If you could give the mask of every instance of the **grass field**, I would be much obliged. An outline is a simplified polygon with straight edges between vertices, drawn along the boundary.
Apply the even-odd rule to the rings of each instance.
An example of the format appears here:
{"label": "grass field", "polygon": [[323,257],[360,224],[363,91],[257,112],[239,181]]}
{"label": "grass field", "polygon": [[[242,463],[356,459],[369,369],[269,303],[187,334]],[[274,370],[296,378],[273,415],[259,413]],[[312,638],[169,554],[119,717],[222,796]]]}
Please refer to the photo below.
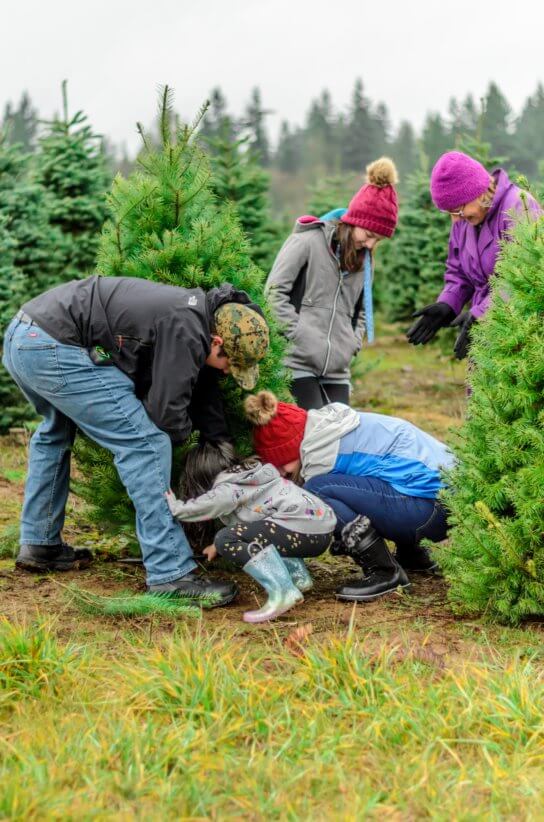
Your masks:
{"label": "grass field", "polygon": [[[240,621],[241,612],[262,596],[252,582],[237,574],[242,593],[232,607],[208,611],[196,618],[157,616],[121,619],[82,615],[70,599],[69,584],[100,594],[143,589],[142,569],[116,562],[123,547],[89,528],[79,501],[71,500],[66,536],[73,544],[94,546],[99,558],[89,570],[60,576],[35,577],[14,572],[12,556],[24,474],[25,446],[6,438],[0,449],[0,589],[5,617],[0,626],[0,819],[355,819],[543,819],[544,761],[543,631],[539,622],[514,630],[461,619],[449,610],[443,581],[415,576],[410,591],[364,607],[335,602],[331,591],[350,571],[346,560],[328,558],[310,565],[317,584],[302,606],[267,627],[248,626]],[[406,417],[441,437],[461,421],[464,408],[463,367],[441,358],[436,351],[410,348],[388,328],[374,348],[365,352],[356,368],[355,405]]]}

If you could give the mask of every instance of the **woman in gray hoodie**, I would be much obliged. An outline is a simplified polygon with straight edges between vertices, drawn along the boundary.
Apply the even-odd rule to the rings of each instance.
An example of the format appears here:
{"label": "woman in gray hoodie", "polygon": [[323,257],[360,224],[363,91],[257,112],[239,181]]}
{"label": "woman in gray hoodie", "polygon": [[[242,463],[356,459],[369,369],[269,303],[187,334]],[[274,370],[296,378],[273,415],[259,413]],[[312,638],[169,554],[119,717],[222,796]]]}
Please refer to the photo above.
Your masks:
{"label": "woman in gray hoodie", "polygon": [[306,216],[298,218],[293,232],[280,250],[267,281],[266,291],[285,334],[291,343],[286,362],[293,375],[292,390],[298,405],[306,410],[320,408],[332,401],[349,404],[351,360],[361,348],[366,324],[369,341],[373,338],[371,285],[372,281],[371,252],[381,239],[391,237],[397,224],[398,206],[394,185],[397,181],[395,165],[387,158],[382,158],[367,166],[367,181],[351,201],[348,210],[340,209],[321,218]]}
{"label": "woman in gray hoodie", "polygon": [[257,458],[242,460],[238,459],[229,443],[205,443],[189,452],[185,469],[185,488],[191,497],[182,502],[169,492],[167,499],[173,516],[182,521],[191,522],[219,519],[226,525],[215,536],[213,544],[203,550],[209,561],[219,554],[232,561],[263,586],[270,598],[261,609],[244,613],[244,622],[258,623],[275,618],[303,600],[302,592],[312,588],[312,580],[302,559],[323,554],[331,544],[336,518],[331,508],[317,497],[282,476],[274,466],[260,463]]}

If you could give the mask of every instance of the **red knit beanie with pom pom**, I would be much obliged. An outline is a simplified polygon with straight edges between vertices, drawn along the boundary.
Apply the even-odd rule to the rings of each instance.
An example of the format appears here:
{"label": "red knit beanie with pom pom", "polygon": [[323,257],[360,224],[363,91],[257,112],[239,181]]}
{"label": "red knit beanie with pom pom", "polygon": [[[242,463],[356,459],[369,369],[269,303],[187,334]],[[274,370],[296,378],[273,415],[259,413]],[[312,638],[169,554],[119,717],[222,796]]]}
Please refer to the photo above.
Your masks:
{"label": "red knit beanie with pom pom", "polygon": [[383,157],[367,166],[367,181],[352,199],[346,213],[341,218],[342,222],[369,230],[383,237],[389,238],[393,235],[398,219],[398,203],[396,191],[394,185],[398,182],[396,168],[391,159]]}
{"label": "red knit beanie with pom pom", "polygon": [[261,391],[246,398],[245,405],[246,417],[254,424],[253,435],[253,441],[256,452],[261,461],[270,463],[276,467],[280,467],[295,460],[300,458],[300,448],[303,439],[307,417],[307,411],[293,404],[278,401],[274,394],[269,391]]}

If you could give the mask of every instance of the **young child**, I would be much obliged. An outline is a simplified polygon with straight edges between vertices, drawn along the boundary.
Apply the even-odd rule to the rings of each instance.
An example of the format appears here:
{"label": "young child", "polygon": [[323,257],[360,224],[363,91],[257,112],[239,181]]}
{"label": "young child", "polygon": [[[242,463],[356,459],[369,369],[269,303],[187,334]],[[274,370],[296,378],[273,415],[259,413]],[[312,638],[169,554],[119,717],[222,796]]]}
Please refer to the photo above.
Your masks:
{"label": "young child", "polygon": [[[276,466],[282,476],[300,475],[305,483],[304,488],[331,506],[337,518],[337,536],[342,542],[341,549],[363,568],[364,576],[358,580],[349,580],[336,591],[337,598],[350,601],[368,601],[410,585],[405,570],[432,572],[438,568],[427,549],[419,543],[425,538],[439,543],[447,536],[447,512],[438,497],[445,480],[441,471],[453,468],[454,456],[446,445],[406,420],[381,414],[358,412],[341,403],[333,403],[320,409],[307,411],[293,404],[280,402],[269,390],[245,398],[246,415],[254,425],[253,442],[259,458]],[[398,548],[395,557],[390,553],[385,540],[392,540]]]}
{"label": "young child", "polygon": [[260,463],[256,458],[242,460],[236,456],[231,445],[205,443],[189,452],[185,469],[185,487],[189,494],[198,494],[184,501],[177,499],[171,491],[167,496],[172,515],[182,521],[200,521],[218,518],[226,525],[216,535],[213,544],[203,551],[210,561],[218,554],[232,561],[263,586],[269,597],[261,609],[244,613],[244,622],[258,623],[275,618],[303,600],[302,592],[312,588],[312,580],[301,557],[317,557],[329,547],[337,520],[331,508],[311,493],[302,489],[281,475],[273,465]]}

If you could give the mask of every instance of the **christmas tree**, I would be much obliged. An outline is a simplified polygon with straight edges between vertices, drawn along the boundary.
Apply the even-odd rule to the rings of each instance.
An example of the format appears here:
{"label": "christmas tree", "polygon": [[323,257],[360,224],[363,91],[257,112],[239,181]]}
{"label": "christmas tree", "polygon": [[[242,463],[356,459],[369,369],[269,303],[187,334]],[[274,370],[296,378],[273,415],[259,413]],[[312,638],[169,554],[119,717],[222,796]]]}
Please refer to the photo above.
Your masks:
{"label": "christmas tree", "polygon": [[49,198],[49,221],[59,230],[61,241],[59,249],[62,256],[62,262],[54,281],[49,282],[49,286],[62,282],[87,276],[95,264],[100,232],[107,215],[105,195],[110,182],[106,159],[102,150],[100,138],[94,134],[83,112],[78,111],[70,117],[68,109],[67,85],[65,80],[62,85],[63,115],[47,124],[47,130],[40,140],[36,163],[35,179],[46,191]]}
{"label": "christmas tree", "polygon": [[525,617],[544,615],[544,395],[544,332],[542,321],[544,310],[544,218],[532,224],[525,213],[515,230],[513,241],[504,245],[492,286],[493,302],[484,320],[474,327],[471,354],[474,364],[470,379],[472,391],[465,422],[460,432],[456,449],[459,464],[452,474],[446,502],[451,511],[452,530],[450,544],[436,547],[438,558],[450,585],[450,599],[460,610],[470,613],[483,613],[502,622],[516,623]]}
{"label": "christmas tree", "polygon": [[379,302],[387,318],[392,321],[407,320],[416,309],[436,300],[442,288],[450,224],[450,219],[435,208],[430,195],[428,172],[420,170],[409,177],[406,183],[406,198],[401,202],[399,225],[391,241],[384,242],[378,250],[376,260],[376,286]]}
{"label": "christmas tree", "polygon": [[212,168],[211,187],[220,202],[230,202],[236,205],[237,212],[244,234],[249,241],[251,258],[265,273],[269,271],[282,242],[281,227],[273,221],[270,215],[270,205],[268,196],[269,176],[260,166],[253,151],[248,150],[248,137],[236,137],[234,126],[226,115],[216,135],[207,139],[205,144],[211,149],[211,164]]}
{"label": "christmas tree", "polygon": [[[151,143],[139,125],[143,148],[138,160],[138,168],[127,179],[117,176],[109,199],[111,216],[102,233],[98,257],[98,269],[102,275],[141,277],[176,286],[209,289],[227,281],[248,292],[253,300],[262,306],[270,327],[270,350],[260,367],[260,387],[268,387],[280,396],[287,398],[287,376],[282,365],[284,342],[263,297],[264,274],[251,260],[250,247],[245,238],[233,203],[221,203],[212,192],[213,183],[208,158],[194,136],[200,117],[193,126],[172,129],[171,94],[167,87],[162,94],[160,107],[161,143],[159,149]],[[116,531],[133,532],[133,514],[130,502],[118,478],[109,454],[88,441],[81,440],[76,453],[84,476],[75,488],[91,506],[93,519]],[[242,407],[242,391],[227,377],[224,386],[224,400],[231,428],[240,451],[247,453],[251,450],[250,436]]]}
{"label": "christmas tree", "polygon": [[339,175],[327,176],[317,181],[309,190],[307,213],[315,216],[319,216],[338,208],[346,208],[357,190],[363,183],[360,175],[346,173]]}
{"label": "christmas tree", "polygon": [[[31,176],[31,156],[23,151],[19,144],[9,144],[5,135],[0,137],[0,323],[2,336],[8,323],[23,303],[46,288],[59,269],[60,261],[59,253],[60,237],[58,231],[49,224],[49,201],[43,189]],[[6,431],[9,427],[21,424],[35,415],[8,373],[0,366],[0,431]]]}

